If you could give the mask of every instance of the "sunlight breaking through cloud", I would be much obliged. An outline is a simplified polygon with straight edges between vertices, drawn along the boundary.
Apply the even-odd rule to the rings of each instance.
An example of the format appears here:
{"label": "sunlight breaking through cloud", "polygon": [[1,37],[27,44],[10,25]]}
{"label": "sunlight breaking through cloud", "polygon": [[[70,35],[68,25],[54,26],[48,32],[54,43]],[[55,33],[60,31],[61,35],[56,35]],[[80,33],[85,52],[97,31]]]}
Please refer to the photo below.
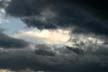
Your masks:
{"label": "sunlight breaking through cloud", "polygon": [[41,30],[37,30],[39,29],[35,30],[23,31],[15,34],[14,37],[19,38],[30,38],[36,40],[38,40],[39,38],[39,40],[49,44],[62,44],[67,42],[70,38],[70,31],[66,29],[52,29],[46,30],[48,29]]}
{"label": "sunlight breaking through cloud", "polygon": [[[99,46],[104,44],[105,43],[105,39],[104,39],[93,34],[87,34],[89,35],[85,34],[77,34],[73,33],[70,29],[46,29],[40,30],[35,28],[35,30],[33,27],[33,29],[21,31],[17,33],[16,32],[13,36],[11,35],[12,37],[25,40],[35,44],[44,44],[60,46],[67,46],[75,48],[79,48],[84,49],[88,48],[90,46]],[[96,49],[95,47],[94,49]]]}

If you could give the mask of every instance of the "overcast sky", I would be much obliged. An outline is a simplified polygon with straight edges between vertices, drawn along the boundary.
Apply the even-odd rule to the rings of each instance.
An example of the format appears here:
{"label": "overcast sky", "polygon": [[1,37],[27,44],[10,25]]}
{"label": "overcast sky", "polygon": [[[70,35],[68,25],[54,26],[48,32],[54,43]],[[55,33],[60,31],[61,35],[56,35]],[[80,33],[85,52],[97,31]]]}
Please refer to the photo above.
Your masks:
{"label": "overcast sky", "polygon": [[[108,66],[108,47],[107,43],[108,29],[108,21],[106,17],[104,18],[101,17],[100,16],[101,11],[103,16],[104,17],[104,12],[108,12],[106,10],[106,5],[105,7],[101,9],[99,5],[98,6],[93,8],[89,2],[85,3],[83,3],[87,1],[83,0],[72,0],[58,0],[14,0],[8,5],[7,6],[5,0],[4,3],[7,7],[6,8],[6,12],[4,9],[0,9],[0,68],[13,69],[21,70],[22,69],[32,69],[37,71],[39,70],[51,72],[73,72],[71,71],[78,72],[102,72],[105,68],[107,72]],[[94,15],[96,12],[99,16]]]}

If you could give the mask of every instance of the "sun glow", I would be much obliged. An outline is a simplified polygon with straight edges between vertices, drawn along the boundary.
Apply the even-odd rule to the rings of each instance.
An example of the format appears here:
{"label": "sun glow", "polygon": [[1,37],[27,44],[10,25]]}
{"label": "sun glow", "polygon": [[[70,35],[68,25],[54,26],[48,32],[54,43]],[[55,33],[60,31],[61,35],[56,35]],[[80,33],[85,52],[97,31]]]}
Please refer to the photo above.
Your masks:
{"label": "sun glow", "polygon": [[16,34],[15,37],[20,38],[24,38],[25,37],[35,39],[33,40],[40,39],[42,41],[46,42],[44,43],[55,44],[64,43],[68,41],[70,38],[70,30],[66,29],[46,29],[42,30],[33,30],[21,32]]}

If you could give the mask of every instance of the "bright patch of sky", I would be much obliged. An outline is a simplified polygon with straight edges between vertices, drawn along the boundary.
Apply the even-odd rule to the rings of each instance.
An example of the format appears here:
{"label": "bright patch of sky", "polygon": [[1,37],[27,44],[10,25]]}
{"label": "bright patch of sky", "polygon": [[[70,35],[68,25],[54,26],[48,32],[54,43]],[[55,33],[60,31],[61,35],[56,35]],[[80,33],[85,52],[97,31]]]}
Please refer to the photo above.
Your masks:
{"label": "bright patch of sky", "polygon": [[15,33],[25,28],[23,27],[27,27],[26,26],[20,19],[11,17],[5,17],[5,14],[2,9],[0,12],[0,29],[3,29],[5,33],[6,33],[10,34]]}
{"label": "bright patch of sky", "polygon": [[18,38],[26,40],[30,39],[28,40],[32,40],[33,43],[33,40],[36,44],[38,40],[38,43],[40,40],[41,43],[54,44],[65,44],[67,41],[68,43],[68,41],[70,38],[70,30],[66,29],[53,29],[55,30],[49,29],[48,30],[46,29],[42,30],[32,29],[30,30],[26,31],[28,30],[20,32],[12,35],[12,37]]}

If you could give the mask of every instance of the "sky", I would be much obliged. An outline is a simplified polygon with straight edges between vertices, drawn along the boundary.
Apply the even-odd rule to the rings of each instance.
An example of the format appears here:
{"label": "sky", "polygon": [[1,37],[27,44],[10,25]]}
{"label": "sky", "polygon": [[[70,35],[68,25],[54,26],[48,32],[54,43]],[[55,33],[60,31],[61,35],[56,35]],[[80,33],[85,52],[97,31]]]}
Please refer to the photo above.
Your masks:
{"label": "sky", "polygon": [[[0,70],[4,69],[9,70],[15,71],[15,72],[23,70],[25,72],[28,70],[28,72],[36,71],[36,72],[40,71],[47,72],[73,72],[71,71],[78,72],[107,72],[108,70],[108,37],[107,39],[108,33],[108,21],[107,14],[103,14],[105,12],[107,12],[105,4],[100,7],[98,4],[101,4],[105,2],[98,2],[97,0],[93,1],[77,0],[28,0],[15,0],[9,1],[5,0],[5,1],[0,0],[0,4],[5,8],[0,8]],[[96,4],[98,6],[95,6],[95,2]],[[100,12],[103,13],[100,15]]]}
{"label": "sky", "polygon": [[0,22],[0,28],[4,28],[3,29],[7,31],[5,32],[12,33],[10,32],[14,33],[22,29],[24,29],[25,25],[24,24],[19,18],[9,17],[5,17],[5,12],[3,13],[1,8],[0,18],[1,20],[0,19],[1,24]]}

